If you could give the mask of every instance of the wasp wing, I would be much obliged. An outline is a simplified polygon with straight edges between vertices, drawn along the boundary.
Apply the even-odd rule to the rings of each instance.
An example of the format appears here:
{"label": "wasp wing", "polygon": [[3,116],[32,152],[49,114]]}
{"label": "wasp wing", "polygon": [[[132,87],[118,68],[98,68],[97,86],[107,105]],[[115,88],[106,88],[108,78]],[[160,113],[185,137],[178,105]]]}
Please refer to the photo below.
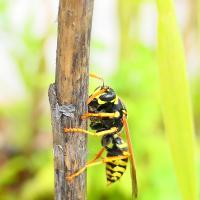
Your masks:
{"label": "wasp wing", "polygon": [[128,148],[130,156],[129,157],[131,165],[130,168],[131,172],[132,188],[133,197],[136,198],[137,198],[138,191],[137,186],[136,171],[135,163],[134,159],[133,148],[131,140],[131,138],[128,125],[126,117],[124,115],[123,120],[124,127],[126,134],[127,141],[128,145]]}

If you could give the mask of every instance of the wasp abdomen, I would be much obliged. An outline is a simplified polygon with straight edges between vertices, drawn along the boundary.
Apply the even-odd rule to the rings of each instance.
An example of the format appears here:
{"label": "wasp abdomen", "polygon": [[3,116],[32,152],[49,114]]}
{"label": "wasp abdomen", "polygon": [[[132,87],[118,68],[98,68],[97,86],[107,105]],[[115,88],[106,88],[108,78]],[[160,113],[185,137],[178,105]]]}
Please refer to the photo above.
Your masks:
{"label": "wasp abdomen", "polygon": [[110,162],[109,161],[106,165],[106,169],[107,183],[110,184],[115,182],[120,179],[120,178],[124,173],[126,169],[128,160],[128,157],[127,159],[123,159],[117,160]]}

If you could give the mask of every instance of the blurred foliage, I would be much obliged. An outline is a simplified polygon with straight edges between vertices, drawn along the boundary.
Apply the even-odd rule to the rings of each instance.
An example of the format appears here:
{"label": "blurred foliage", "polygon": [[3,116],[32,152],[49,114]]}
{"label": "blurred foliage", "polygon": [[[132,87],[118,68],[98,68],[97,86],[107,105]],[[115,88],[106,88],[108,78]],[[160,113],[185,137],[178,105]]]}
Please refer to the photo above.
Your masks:
{"label": "blurred foliage", "polygon": [[55,32],[50,25],[46,32],[39,36],[34,33],[34,15],[30,14],[27,18],[22,29],[17,31],[10,16],[12,9],[11,1],[0,1],[0,13],[1,17],[0,24],[3,29],[2,34],[7,34],[9,41],[5,41],[9,44],[8,51],[11,59],[14,63],[17,69],[18,74],[25,90],[25,96],[19,100],[6,104],[0,105],[0,127],[3,138],[3,143],[1,143],[0,158],[1,171],[0,190],[0,200],[9,200],[16,199],[16,196],[22,200],[33,199],[53,199],[53,169],[52,152],[50,148],[51,143],[50,126],[50,113],[47,106],[47,98],[46,94],[48,89],[48,83],[52,80],[53,74],[50,74],[47,68],[45,49],[47,41]]}
{"label": "blurred foliage", "polygon": [[[18,198],[24,200],[48,200],[53,199],[53,163],[51,130],[49,106],[47,96],[48,84],[54,81],[54,75],[49,68],[46,52],[48,48],[48,43],[52,38],[56,39],[56,25],[49,22],[45,31],[40,34],[35,34],[35,18],[38,12],[34,9],[28,13],[24,23],[20,30],[16,30],[10,17],[12,10],[12,6],[13,2],[9,0],[0,0],[0,25],[9,41],[9,50],[10,59],[14,63],[23,86],[25,94],[22,98],[0,105],[0,131],[1,135],[0,152],[0,200],[10,200]],[[164,128],[161,115],[160,104],[159,83],[156,62],[155,48],[146,44],[141,39],[139,33],[141,11],[140,8],[146,3],[155,5],[155,1],[144,1],[118,0],[118,11],[120,31],[120,46],[119,63],[117,68],[112,75],[104,81],[113,87],[126,104],[128,111],[128,119],[133,141],[137,167],[139,190],[139,200],[177,200],[181,199],[180,193],[177,184],[169,149],[164,133]],[[102,200],[121,199],[126,200],[130,199],[131,193],[131,182],[128,170],[119,182],[107,187],[105,173],[104,165],[88,169],[88,200]],[[191,77],[195,121],[197,132],[198,143],[199,145],[200,97],[200,76]],[[89,137],[89,148],[88,159],[93,156],[100,148],[99,138],[95,138]],[[91,50],[97,54],[107,48],[105,43],[94,38]],[[100,82],[91,79],[90,85],[92,91]],[[95,66],[91,68],[92,72],[101,72]]]}
{"label": "blurred foliage", "polygon": [[158,50],[160,83],[163,112],[167,136],[169,140],[171,150],[174,164],[182,195],[185,200],[191,199],[197,200],[197,190],[196,173],[194,133],[193,126],[193,119],[191,109],[188,84],[186,73],[186,65],[184,55],[183,47],[179,32],[177,28],[176,19],[174,8],[171,0],[161,1],[163,0],[157,0],[159,14],[158,19]]}

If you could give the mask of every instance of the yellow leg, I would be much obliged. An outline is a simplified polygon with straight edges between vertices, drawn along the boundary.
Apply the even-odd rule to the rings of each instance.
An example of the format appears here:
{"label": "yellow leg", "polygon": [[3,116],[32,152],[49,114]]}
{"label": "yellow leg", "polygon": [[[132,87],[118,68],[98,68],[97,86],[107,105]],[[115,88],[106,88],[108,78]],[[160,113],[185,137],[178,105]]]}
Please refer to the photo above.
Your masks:
{"label": "yellow leg", "polygon": [[87,134],[95,136],[102,136],[104,135],[113,133],[117,132],[118,129],[116,127],[112,127],[111,129],[103,131],[101,131],[97,133],[92,132],[79,128],[64,128],[64,132],[67,133],[75,133],[75,132]]}
{"label": "yellow leg", "polygon": [[95,166],[96,165],[103,164],[108,162],[112,162],[112,161],[124,159],[128,158],[128,155],[124,155],[120,156],[116,156],[110,157],[106,157],[99,161],[96,161],[96,159],[94,159],[88,162],[85,166],[75,173],[71,175],[66,177],[66,178],[68,181],[72,181],[74,178],[82,173],[89,167]]}
{"label": "yellow leg", "polygon": [[121,115],[120,114],[118,111],[114,113],[86,113],[81,116],[81,119],[85,119],[91,117],[101,117],[99,118],[106,117],[113,118],[117,118]]}
{"label": "yellow leg", "polygon": [[94,158],[91,160],[86,163],[88,164],[94,162],[102,155],[105,149],[103,146],[100,151],[96,154],[95,158]]}

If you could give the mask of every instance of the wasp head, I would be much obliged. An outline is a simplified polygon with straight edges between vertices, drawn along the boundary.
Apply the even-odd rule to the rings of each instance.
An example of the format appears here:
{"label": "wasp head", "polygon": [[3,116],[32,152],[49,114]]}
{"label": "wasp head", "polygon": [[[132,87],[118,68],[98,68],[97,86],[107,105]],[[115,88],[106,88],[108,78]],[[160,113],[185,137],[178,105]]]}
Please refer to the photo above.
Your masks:
{"label": "wasp head", "polygon": [[107,103],[111,102],[110,103],[114,102],[116,98],[116,94],[114,90],[108,86],[103,86],[96,88],[96,90],[94,91],[101,90],[105,91],[100,94],[99,95],[97,98],[99,104],[103,104]]}

